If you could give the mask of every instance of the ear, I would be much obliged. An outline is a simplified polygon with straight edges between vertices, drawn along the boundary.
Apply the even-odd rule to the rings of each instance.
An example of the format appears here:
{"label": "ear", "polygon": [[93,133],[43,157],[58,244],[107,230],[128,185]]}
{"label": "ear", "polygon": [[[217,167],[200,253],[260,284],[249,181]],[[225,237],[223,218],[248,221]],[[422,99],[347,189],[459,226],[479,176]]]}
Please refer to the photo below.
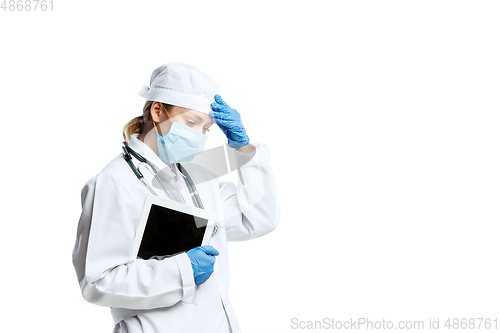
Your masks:
{"label": "ear", "polygon": [[154,102],[151,106],[150,112],[151,116],[151,120],[152,118],[153,122],[158,123],[160,120],[160,115],[162,111],[162,107],[163,109],[162,103],[158,102]]}

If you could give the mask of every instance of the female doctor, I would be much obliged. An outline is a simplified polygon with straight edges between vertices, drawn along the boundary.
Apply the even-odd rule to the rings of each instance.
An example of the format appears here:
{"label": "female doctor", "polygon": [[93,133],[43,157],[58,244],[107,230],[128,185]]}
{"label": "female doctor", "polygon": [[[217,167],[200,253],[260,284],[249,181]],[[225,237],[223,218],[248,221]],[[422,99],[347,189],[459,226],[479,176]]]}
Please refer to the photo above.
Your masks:
{"label": "female doctor", "polygon": [[[192,66],[181,63],[166,63],[152,73],[150,87],[146,86],[138,93],[147,100],[142,115],[128,122],[124,129],[124,136],[129,146],[155,166],[166,191],[159,190],[158,182],[145,168],[141,169],[145,181],[160,196],[190,205],[194,205],[181,172],[189,173],[195,184],[204,208],[216,213],[217,232],[211,238],[210,245],[195,248],[172,257],[149,259],[136,258],[132,252],[135,234],[145,198],[152,193],[136,176],[121,154],[115,157],[104,169],[85,184],[81,193],[82,210],[73,255],[73,262],[83,296],[89,302],[110,308],[114,324],[114,332],[169,332],[182,333],[241,332],[228,297],[228,276],[227,241],[242,241],[265,235],[276,228],[280,213],[280,207],[276,199],[275,182],[270,164],[270,153],[267,144],[250,143],[239,114],[220,97],[220,89],[208,76]],[[203,150],[207,132],[214,121],[227,137],[229,146],[235,150],[238,173],[238,185],[228,182],[221,182],[206,169],[194,163],[186,163]],[[132,159],[135,166],[140,168],[138,159]],[[194,295],[192,302],[184,302]],[[180,162],[181,170],[176,165]]]}

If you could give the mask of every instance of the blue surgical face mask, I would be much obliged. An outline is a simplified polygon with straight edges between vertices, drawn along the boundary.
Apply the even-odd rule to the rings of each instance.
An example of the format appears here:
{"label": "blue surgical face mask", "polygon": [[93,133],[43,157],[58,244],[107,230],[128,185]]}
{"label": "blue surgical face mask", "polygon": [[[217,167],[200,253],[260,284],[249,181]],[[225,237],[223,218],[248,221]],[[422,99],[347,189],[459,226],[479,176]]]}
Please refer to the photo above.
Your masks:
{"label": "blue surgical face mask", "polygon": [[162,136],[157,132],[157,145],[160,159],[167,164],[182,162],[188,162],[192,160],[194,156],[202,152],[204,148],[207,136],[195,130],[180,124],[174,121],[173,120],[170,129],[166,135]]}

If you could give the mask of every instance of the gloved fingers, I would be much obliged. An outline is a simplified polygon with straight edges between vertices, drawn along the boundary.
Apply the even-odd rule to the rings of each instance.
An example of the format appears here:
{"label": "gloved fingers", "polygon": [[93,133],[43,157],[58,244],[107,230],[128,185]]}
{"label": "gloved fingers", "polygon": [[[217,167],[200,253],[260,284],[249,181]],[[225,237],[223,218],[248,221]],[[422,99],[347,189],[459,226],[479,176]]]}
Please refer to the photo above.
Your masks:
{"label": "gloved fingers", "polygon": [[243,126],[241,122],[241,117],[237,111],[233,110],[235,112],[231,113],[227,113],[223,112],[213,111],[209,114],[214,122],[218,123],[222,121],[228,121],[232,122],[234,126],[238,126],[239,127]]}
{"label": "gloved fingers", "polygon": [[227,120],[231,120],[231,114],[227,112],[223,111],[220,111],[216,109],[213,109],[209,114],[211,117],[212,121],[218,124],[221,122],[219,121]]}
{"label": "gloved fingers", "polygon": [[229,126],[229,122],[233,122],[234,120],[235,119],[231,119],[228,115],[224,114],[219,114],[221,113],[214,112],[212,116],[211,115],[211,120],[215,123],[219,125]]}
{"label": "gloved fingers", "polygon": [[212,273],[213,272],[205,272],[207,273],[202,273],[196,276],[195,279],[195,283],[198,285],[205,283],[210,277]]}
{"label": "gloved fingers", "polygon": [[221,103],[216,102],[211,104],[212,111],[208,114],[212,117],[213,122],[215,119],[228,120],[232,120],[237,124],[241,121],[241,117],[237,110],[233,109],[226,104],[219,95],[216,95],[216,101],[220,101]]}
{"label": "gloved fingers", "polygon": [[215,95],[215,98],[216,102],[212,103],[211,104],[211,109],[216,112],[219,112],[219,114],[223,114],[227,117],[238,117],[239,113],[234,109],[229,106],[225,101],[224,102],[220,96],[221,95]]}
{"label": "gloved fingers", "polygon": [[213,111],[209,113],[210,117],[211,115],[212,121],[216,122],[216,120],[228,120],[230,119],[230,115],[227,113],[217,111]]}
{"label": "gloved fingers", "polygon": [[227,108],[221,105],[216,103],[212,103],[211,106],[212,112],[210,113],[224,113],[226,114],[230,112],[227,112]]}
{"label": "gloved fingers", "polygon": [[198,270],[202,272],[213,271],[213,267],[215,263],[216,259],[216,255],[202,254],[204,258],[200,259],[201,261],[198,266]]}
{"label": "gloved fingers", "polygon": [[222,129],[225,134],[227,130],[234,131],[241,127],[239,122],[237,120],[231,119],[225,119],[217,117],[213,117],[212,120],[215,123]]}
{"label": "gloved fingers", "polygon": [[232,120],[228,120],[214,117],[213,121],[218,125],[226,128],[226,129],[230,129],[234,128],[236,124],[235,121]]}
{"label": "gloved fingers", "polygon": [[215,123],[216,123],[213,111],[210,111],[209,113],[209,117],[210,116],[212,121]]}
{"label": "gloved fingers", "polygon": [[214,97],[214,99],[217,103],[227,107],[229,107],[229,106],[222,98],[219,94],[216,94]]}
{"label": "gloved fingers", "polygon": [[218,125],[218,126],[226,137],[227,137],[230,135],[229,131],[228,122],[223,121],[217,118],[212,118],[212,121]]}
{"label": "gloved fingers", "polygon": [[199,270],[200,266],[200,265],[199,261],[195,258],[194,257],[190,257],[191,264],[194,271]]}
{"label": "gloved fingers", "polygon": [[[204,245],[206,246],[201,246],[201,249],[208,255],[215,256],[219,255],[219,251],[210,245]],[[215,259],[214,260],[215,262]]]}

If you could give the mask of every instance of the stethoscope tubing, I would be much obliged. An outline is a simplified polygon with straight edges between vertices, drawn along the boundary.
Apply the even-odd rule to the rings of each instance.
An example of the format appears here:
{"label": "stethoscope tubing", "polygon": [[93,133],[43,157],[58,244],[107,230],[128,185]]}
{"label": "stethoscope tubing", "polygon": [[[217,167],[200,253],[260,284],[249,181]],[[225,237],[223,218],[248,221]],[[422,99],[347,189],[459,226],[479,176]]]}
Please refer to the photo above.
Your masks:
{"label": "stethoscope tubing", "polygon": [[[175,201],[165,188],[163,184],[158,175],[156,168],[145,158],[134,150],[124,141],[122,146],[123,154],[124,158],[136,176],[148,189],[153,195],[157,196],[154,190],[148,185],[139,169],[135,167],[132,161],[132,156],[136,158],[140,162],[138,166],[140,169],[140,165],[143,164],[157,181],[158,181],[162,188],[164,192],[171,200]],[[179,163],[176,164],[180,172],[184,179],[190,193],[190,195],[195,206],[202,209],[205,209],[202,202],[195,185],[191,177],[185,168]]]}
{"label": "stethoscope tubing", "polygon": [[[136,176],[148,189],[153,195],[158,196],[154,190],[147,183],[139,169],[141,165],[144,165],[152,175],[156,178],[165,194],[173,201],[175,201],[165,188],[158,175],[156,168],[145,158],[134,150],[124,141],[122,146],[124,158]],[[201,209],[205,209],[193,180],[185,168],[180,163],[176,163],[179,171],[183,177],[190,193],[191,198],[195,206]],[[132,156],[136,158],[140,162],[137,169],[132,161]],[[216,224],[212,233],[213,236],[218,230],[218,226]]]}

